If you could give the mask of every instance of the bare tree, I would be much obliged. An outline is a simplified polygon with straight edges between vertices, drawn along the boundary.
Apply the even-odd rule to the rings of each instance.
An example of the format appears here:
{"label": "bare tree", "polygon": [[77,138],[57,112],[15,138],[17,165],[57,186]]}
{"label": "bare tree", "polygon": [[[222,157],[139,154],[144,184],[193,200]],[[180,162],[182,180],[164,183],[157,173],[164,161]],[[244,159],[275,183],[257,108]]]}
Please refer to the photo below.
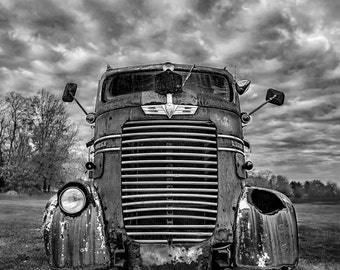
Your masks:
{"label": "bare tree", "polygon": [[64,106],[60,99],[54,95],[44,90],[40,90],[31,100],[31,104],[33,111],[31,122],[32,131],[33,159],[39,177],[42,178],[43,184],[43,191],[49,192],[51,187],[51,183],[58,180],[61,176],[62,165],[68,158],[70,148],[74,145],[76,137],[77,131],[68,121],[68,116]]}
{"label": "bare tree", "polygon": [[[9,92],[5,97],[5,109],[7,110],[9,121],[7,128],[8,137],[9,143],[8,153],[7,158],[9,163],[14,163],[16,158],[19,156],[14,152],[17,150],[23,154],[23,150],[18,148],[25,147],[22,140],[27,140],[26,132],[27,130],[27,121],[29,120],[30,110],[28,99],[24,98],[20,93],[14,92]],[[15,156],[15,158],[12,157]]]}

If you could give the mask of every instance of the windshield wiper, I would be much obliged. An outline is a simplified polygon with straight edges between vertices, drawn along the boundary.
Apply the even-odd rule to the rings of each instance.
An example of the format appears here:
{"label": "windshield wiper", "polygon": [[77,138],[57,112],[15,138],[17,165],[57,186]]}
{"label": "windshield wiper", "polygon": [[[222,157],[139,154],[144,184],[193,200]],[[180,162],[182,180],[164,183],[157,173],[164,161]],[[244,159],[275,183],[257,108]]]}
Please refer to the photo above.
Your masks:
{"label": "windshield wiper", "polygon": [[182,89],[184,87],[187,81],[191,75],[192,72],[195,67],[195,63],[191,68],[184,81],[182,84]]}

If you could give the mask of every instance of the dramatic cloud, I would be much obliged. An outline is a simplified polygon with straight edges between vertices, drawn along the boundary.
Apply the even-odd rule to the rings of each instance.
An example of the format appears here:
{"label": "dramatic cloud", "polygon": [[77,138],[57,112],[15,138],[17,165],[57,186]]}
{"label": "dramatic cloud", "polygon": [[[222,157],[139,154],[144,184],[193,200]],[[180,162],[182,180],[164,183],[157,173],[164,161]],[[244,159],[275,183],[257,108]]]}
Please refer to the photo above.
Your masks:
{"label": "dramatic cloud", "polygon": [[[79,87],[78,97],[89,111],[93,110],[97,82],[108,63],[113,67],[170,61],[177,63],[198,64],[219,67],[226,67],[240,79],[245,78],[252,80],[252,90],[242,98],[242,110],[250,111],[262,102],[267,88],[276,88],[286,93],[286,104],[281,107],[268,106],[254,115],[253,121],[245,130],[245,137],[251,142],[253,151],[250,156],[258,169],[271,169],[274,173],[286,175],[293,180],[315,179],[340,181],[340,150],[338,140],[340,136],[340,67],[339,63],[340,49],[340,1],[302,0],[277,1],[261,0],[224,1],[206,0],[193,1],[189,0],[165,1],[154,0],[132,1],[77,0],[60,2],[55,0],[4,1],[0,0],[0,95],[13,91],[21,91],[25,97],[43,88],[60,95],[66,82],[76,82]],[[75,122],[83,123],[83,116],[73,103],[66,105]],[[80,124],[81,135],[84,141],[91,139],[91,131],[85,124]]]}

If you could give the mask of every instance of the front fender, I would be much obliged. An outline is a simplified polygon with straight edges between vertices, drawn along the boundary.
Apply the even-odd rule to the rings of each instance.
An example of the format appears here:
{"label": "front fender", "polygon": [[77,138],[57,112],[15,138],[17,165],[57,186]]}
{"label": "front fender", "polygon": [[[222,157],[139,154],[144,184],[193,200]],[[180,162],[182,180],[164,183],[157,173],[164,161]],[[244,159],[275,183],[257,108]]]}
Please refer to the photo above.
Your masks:
{"label": "front fender", "polygon": [[286,196],[279,192],[272,190],[254,187],[246,187],[242,192],[238,204],[235,228],[234,242],[235,244],[234,261],[236,266],[240,269],[282,269],[282,267],[293,268],[298,264],[298,233],[297,222],[294,208],[291,202]]}
{"label": "front fender", "polygon": [[49,201],[46,206],[43,223],[43,230],[45,249],[49,264],[52,269],[101,269],[109,267],[110,261],[110,257],[106,242],[103,213],[97,192],[93,186],[88,186],[88,188],[93,200],[79,216],[74,217],[66,216],[61,210],[58,205],[58,200],[57,195],[53,196]]}

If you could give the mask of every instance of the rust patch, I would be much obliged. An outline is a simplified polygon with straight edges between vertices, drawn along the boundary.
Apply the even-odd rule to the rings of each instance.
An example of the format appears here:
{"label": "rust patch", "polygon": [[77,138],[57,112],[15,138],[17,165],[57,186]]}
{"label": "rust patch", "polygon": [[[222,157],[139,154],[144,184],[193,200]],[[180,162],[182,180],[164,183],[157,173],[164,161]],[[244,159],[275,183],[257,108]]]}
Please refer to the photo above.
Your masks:
{"label": "rust patch", "polygon": [[201,246],[192,247],[188,248],[179,246],[170,246],[162,245],[164,246],[156,245],[142,245],[140,248],[142,263],[143,261],[143,265],[150,265],[148,266],[157,265],[174,264],[183,263],[190,264],[193,262],[198,262],[199,256],[203,254],[203,250]]}

